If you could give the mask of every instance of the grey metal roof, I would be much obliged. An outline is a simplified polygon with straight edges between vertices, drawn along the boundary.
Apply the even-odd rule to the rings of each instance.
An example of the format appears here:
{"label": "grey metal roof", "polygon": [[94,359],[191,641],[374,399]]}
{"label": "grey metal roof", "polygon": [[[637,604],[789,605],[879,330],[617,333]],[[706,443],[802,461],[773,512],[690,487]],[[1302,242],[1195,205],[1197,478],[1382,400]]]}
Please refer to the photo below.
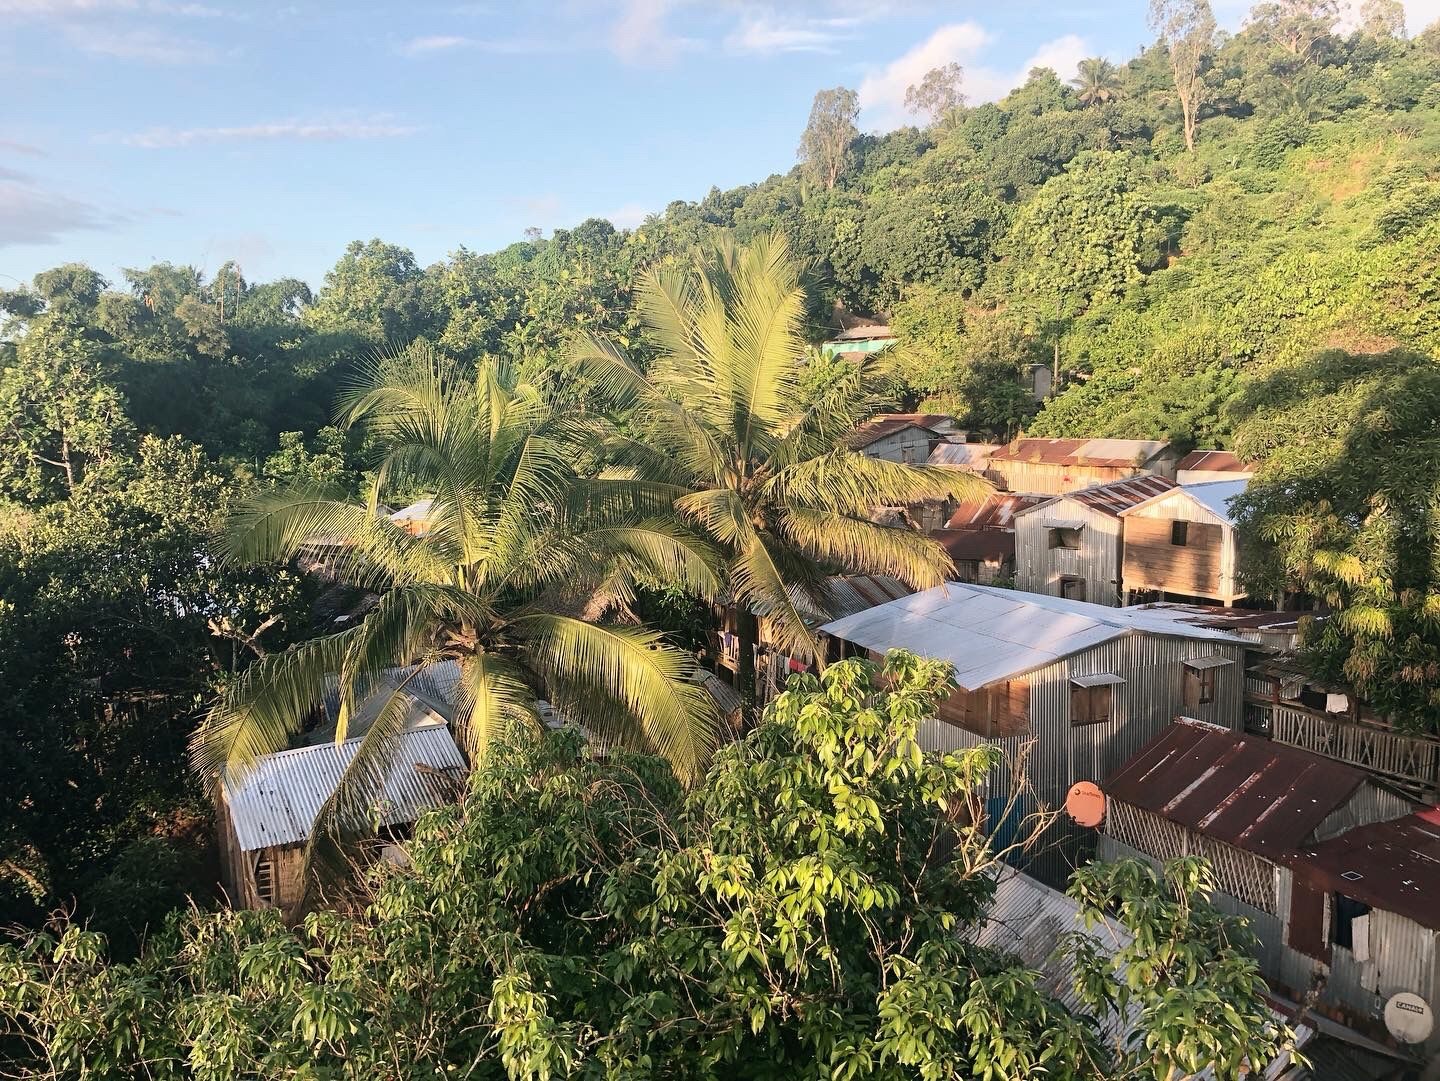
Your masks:
{"label": "grey metal roof", "polygon": [[1239,480],[1216,481],[1184,485],[1183,490],[1207,509],[1228,524],[1235,524],[1230,504],[1232,500],[1244,492],[1248,485],[1248,478]]}
{"label": "grey metal roof", "polygon": [[913,591],[897,578],[875,575],[838,575],[827,578],[827,584],[830,594],[826,609],[835,618],[851,615],[909,594]]}
{"label": "grey metal roof", "polygon": [[[458,662],[446,659],[424,667],[412,666],[386,669],[380,673],[372,689],[349,719],[346,735],[360,736],[365,734],[396,689],[407,701],[406,729],[428,724],[440,724],[452,720],[460,681],[460,668]],[[314,734],[313,742],[332,742],[338,725],[339,709],[338,677],[331,675],[326,678],[326,691],[322,704],[328,725]]]}
{"label": "grey metal roof", "polygon": [[973,443],[939,443],[930,453],[927,464],[933,466],[941,466],[978,471],[983,470],[989,455],[999,448],[997,444]]}
{"label": "grey metal roof", "polygon": [[[228,775],[222,777],[225,801],[242,852],[301,843],[308,839],[319,810],[353,760],[362,738],[358,737],[340,744],[330,743],[288,750],[260,757],[254,769],[238,780]],[[425,811],[445,803],[449,784],[426,771],[463,772],[467,765],[447,727],[432,725],[405,731],[398,738],[383,779],[377,770],[370,780],[376,782],[380,823],[387,826],[413,821]]]}
{"label": "grey metal roof", "polygon": [[[1063,935],[1082,930],[1077,901],[1006,865],[997,876],[996,893],[987,917],[972,936],[975,943],[1018,958],[1025,967],[1040,973],[1039,988],[1077,1014],[1089,1014],[1075,993],[1073,965],[1055,953]],[[1114,1013],[1097,1019],[1103,1037],[1112,1046],[1138,1023],[1141,1007],[1132,1003],[1124,1018]],[[1132,940],[1126,930],[1106,922],[1086,931],[1108,956],[1128,946]]]}
{"label": "grey metal roof", "polygon": [[878,653],[896,647],[953,663],[959,685],[969,691],[1040,668],[1068,656],[1133,632],[1243,645],[1244,639],[1230,632],[1201,627],[1165,610],[1112,607],[1008,589],[951,582],[826,624],[820,630]]}

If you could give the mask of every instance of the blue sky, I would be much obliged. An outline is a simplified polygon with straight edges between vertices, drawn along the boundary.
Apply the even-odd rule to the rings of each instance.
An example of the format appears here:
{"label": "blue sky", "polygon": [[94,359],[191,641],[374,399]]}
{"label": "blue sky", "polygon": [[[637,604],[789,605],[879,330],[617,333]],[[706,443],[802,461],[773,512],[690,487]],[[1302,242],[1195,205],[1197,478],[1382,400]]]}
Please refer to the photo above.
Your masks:
{"label": "blue sky", "polygon": [[[260,0],[0,0],[0,80],[7,102],[0,119],[0,288],[63,261],[84,260],[111,277],[123,266],[166,260],[212,269],[234,257],[253,281],[294,274],[317,284],[350,240],[376,236],[410,247],[425,264],[462,245],[486,251],[519,239],[529,225],[549,231],[598,214],[627,227],[666,204],[789,169],[814,91],[841,83],[860,89],[867,131],[896,126],[905,87],[931,67],[955,59],[965,67],[971,100],[995,99],[1039,62],[1069,77],[1083,55],[1128,56],[1147,39],[1143,0],[1099,0],[1060,6],[1028,0],[983,5],[948,0],[415,0],[405,3],[276,3]],[[1440,14],[1440,0],[1411,0],[1411,30]],[[1229,0],[1216,6],[1222,22],[1238,23],[1244,8]]]}

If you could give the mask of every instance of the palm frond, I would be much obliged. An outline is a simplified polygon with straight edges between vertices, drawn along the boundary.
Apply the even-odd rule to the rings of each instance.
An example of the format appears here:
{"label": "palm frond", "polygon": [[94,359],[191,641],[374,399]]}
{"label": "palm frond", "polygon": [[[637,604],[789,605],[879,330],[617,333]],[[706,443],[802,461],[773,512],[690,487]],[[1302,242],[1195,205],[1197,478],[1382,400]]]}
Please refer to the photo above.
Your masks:
{"label": "palm frond", "polygon": [[481,761],[495,737],[526,726],[538,729],[542,723],[537,707],[537,696],[521,666],[497,654],[479,653],[466,656],[460,664],[461,677],[457,691],[455,730],[472,763]]}
{"label": "palm frond", "polygon": [[863,516],[878,506],[907,505],[950,497],[962,501],[982,498],[994,488],[980,477],[959,470],[902,464],[875,459],[854,451],[838,449],[830,453],[791,465],[779,471],[765,483],[765,496],[776,503],[821,509],[844,515]]}
{"label": "palm frond", "polygon": [[223,691],[191,738],[192,768],[207,782],[223,771],[239,777],[253,767],[258,757],[288,748],[313,710],[321,703],[327,690],[327,678],[341,669],[345,653],[359,628],[351,628],[336,634],[306,641],[257,660]]}
{"label": "palm frond", "polygon": [[952,561],[941,547],[925,535],[906,529],[894,529],[843,515],[799,507],[789,507],[782,512],[781,531],[813,559],[857,573],[883,575],[898,578],[916,590],[929,588],[943,583],[954,570]]}
{"label": "palm frond", "polygon": [[683,780],[691,783],[699,777],[716,745],[720,721],[713,699],[696,683],[697,667],[693,657],[664,643],[659,634],[639,629],[599,626],[554,613],[534,613],[515,618],[514,629],[526,646],[525,660],[545,682],[547,695],[563,715],[579,721],[605,744],[632,745],[638,735],[645,746],[664,756]]}
{"label": "palm frond", "polygon": [[[773,550],[764,536],[755,533],[738,552],[731,567],[731,581],[735,602],[770,621],[772,639],[778,647],[794,655],[819,656],[819,643],[809,625],[807,615],[813,617],[815,609],[808,595],[797,590],[796,573],[803,570],[800,566],[782,567],[787,561],[779,551]],[[813,566],[808,573],[815,574]]]}

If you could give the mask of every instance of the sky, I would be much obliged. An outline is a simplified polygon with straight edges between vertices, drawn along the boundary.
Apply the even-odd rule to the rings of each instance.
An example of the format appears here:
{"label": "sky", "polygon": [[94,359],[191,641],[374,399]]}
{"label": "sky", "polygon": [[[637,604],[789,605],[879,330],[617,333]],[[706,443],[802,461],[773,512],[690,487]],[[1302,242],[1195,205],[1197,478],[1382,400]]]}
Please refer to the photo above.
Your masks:
{"label": "sky", "polygon": [[[318,286],[349,241],[375,237],[406,246],[426,265],[461,246],[486,251],[597,215],[629,228],[668,204],[789,170],[816,89],[844,84],[860,91],[862,130],[885,131],[904,123],[904,90],[932,67],[957,60],[971,102],[997,99],[1039,64],[1069,79],[1083,56],[1129,57],[1147,42],[1144,0],[976,3],[954,0],[425,0],[318,3],[230,0],[0,0],[0,289],[62,262],[84,261],[114,280],[122,267],[169,261],[210,271],[233,258],[251,281],[294,275]],[[1440,0],[1405,0],[1412,33],[1440,16]],[[1239,26],[1244,0],[1218,0],[1221,25]]]}

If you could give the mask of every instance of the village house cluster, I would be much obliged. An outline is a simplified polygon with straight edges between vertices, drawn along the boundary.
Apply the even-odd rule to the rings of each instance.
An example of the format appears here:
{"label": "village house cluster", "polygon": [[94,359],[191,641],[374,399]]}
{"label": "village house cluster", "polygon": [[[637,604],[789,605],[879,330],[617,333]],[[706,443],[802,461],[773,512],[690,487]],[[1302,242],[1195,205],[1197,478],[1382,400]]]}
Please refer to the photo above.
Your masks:
{"label": "village house cluster", "polygon": [[[1251,480],[1250,468],[1227,450],[1182,451],[1158,440],[1020,438],[1004,445],[972,440],[951,416],[909,413],[876,416],[850,434],[849,447],[877,459],[965,471],[989,481],[990,493],[972,502],[874,508],[876,521],[932,536],[954,560],[955,581],[916,594],[893,578],[839,574],[830,580],[831,608],[813,620],[831,659],[902,648],[953,663],[958,688],[921,730],[925,750],[943,752],[994,742],[1007,752],[985,787],[986,828],[1008,862],[984,939],[1026,957],[1064,998],[1066,979],[1053,957],[1059,936],[1074,929],[1075,906],[1060,891],[1073,868],[1091,858],[1206,856],[1215,868],[1218,907],[1247,919],[1276,1014],[1298,1024],[1318,1076],[1378,1078],[1440,1052],[1432,1011],[1440,978],[1440,740],[1395,731],[1346,688],[1314,681],[1294,660],[1302,621],[1325,613],[1271,610],[1246,593],[1232,504]],[[231,896],[239,903],[300,910],[302,852],[315,816],[364,732],[365,717],[350,719],[351,741],[335,744],[333,714],[305,746],[268,756],[243,779],[222,784],[222,846]],[[396,673],[415,714],[384,779],[375,825],[399,833],[424,810],[452,798],[466,765],[447,727],[454,695],[439,679],[417,685]],[[738,667],[735,612],[720,606],[706,656],[717,698],[734,707],[726,675]],[[775,646],[762,616],[756,662],[762,702],[818,658],[790,656]],[[872,353],[894,341],[886,326],[860,326],[824,345],[826,354]],[[408,530],[424,531],[423,501],[393,516]],[[1048,368],[1032,373],[1035,393],[1048,394]]]}

